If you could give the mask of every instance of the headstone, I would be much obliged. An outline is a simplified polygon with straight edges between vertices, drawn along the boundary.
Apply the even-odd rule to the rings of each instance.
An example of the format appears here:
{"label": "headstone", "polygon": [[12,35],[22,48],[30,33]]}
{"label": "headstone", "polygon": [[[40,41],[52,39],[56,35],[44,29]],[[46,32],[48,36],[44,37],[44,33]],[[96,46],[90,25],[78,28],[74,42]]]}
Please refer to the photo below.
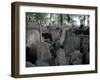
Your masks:
{"label": "headstone", "polygon": [[58,65],[66,65],[66,59],[64,50],[60,48],[60,49],[57,50],[56,55],[56,61]]}
{"label": "headstone", "polygon": [[39,43],[41,42],[33,44],[32,44],[30,48],[30,54],[29,52],[30,56],[30,62],[32,62],[33,64],[37,61],[35,60],[44,60],[51,59],[51,53],[49,47],[50,45],[44,42]]}
{"label": "headstone", "polygon": [[44,60],[52,58],[51,57],[51,53],[49,48],[49,44],[44,42],[40,42],[42,43],[38,44],[38,46],[37,50],[38,48],[37,53],[37,59],[40,60]]}
{"label": "headstone", "polygon": [[73,52],[75,49],[75,45],[74,47],[75,43],[75,42],[73,38],[75,36],[71,33],[69,32],[71,31],[67,31],[66,34],[65,39],[63,45],[65,52],[66,56],[70,54],[69,53]]}
{"label": "headstone", "polygon": [[65,38],[66,32],[66,30],[62,30],[60,38],[59,42],[60,40],[60,45],[64,45],[63,44]]}
{"label": "headstone", "polygon": [[49,33],[52,35],[52,41],[54,42],[60,39],[60,31],[58,30],[53,30]]}
{"label": "headstone", "polygon": [[83,56],[83,54],[78,50],[73,51],[75,52],[70,53],[71,58],[70,59],[71,62],[69,62],[73,65],[82,64]]}
{"label": "headstone", "polygon": [[40,42],[40,35],[39,31],[35,30],[30,30],[26,32],[26,46],[30,47],[33,43],[36,44],[34,43]]}

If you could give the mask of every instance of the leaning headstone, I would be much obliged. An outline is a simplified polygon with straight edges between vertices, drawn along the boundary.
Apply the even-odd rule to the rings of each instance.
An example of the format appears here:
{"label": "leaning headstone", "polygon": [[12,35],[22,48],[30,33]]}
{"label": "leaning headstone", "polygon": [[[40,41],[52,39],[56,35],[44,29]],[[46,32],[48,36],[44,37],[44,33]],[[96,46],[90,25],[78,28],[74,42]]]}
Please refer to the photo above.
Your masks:
{"label": "leaning headstone", "polygon": [[66,30],[62,30],[60,38],[59,42],[60,40],[60,45],[64,45],[63,44],[65,38],[66,32]]}
{"label": "leaning headstone", "polygon": [[70,54],[69,53],[73,52],[75,50],[74,47],[75,43],[73,37],[75,36],[71,33],[69,32],[71,31],[67,31],[66,34],[65,39],[63,45],[65,52],[66,56]]}
{"label": "leaning headstone", "polygon": [[38,43],[37,54],[37,59],[40,60],[44,60],[52,58],[51,57],[51,53],[49,47],[50,45],[48,43],[42,42],[39,44]]}
{"label": "leaning headstone", "polygon": [[60,48],[60,49],[57,50],[56,55],[56,61],[58,65],[66,65],[66,59],[64,50]]}

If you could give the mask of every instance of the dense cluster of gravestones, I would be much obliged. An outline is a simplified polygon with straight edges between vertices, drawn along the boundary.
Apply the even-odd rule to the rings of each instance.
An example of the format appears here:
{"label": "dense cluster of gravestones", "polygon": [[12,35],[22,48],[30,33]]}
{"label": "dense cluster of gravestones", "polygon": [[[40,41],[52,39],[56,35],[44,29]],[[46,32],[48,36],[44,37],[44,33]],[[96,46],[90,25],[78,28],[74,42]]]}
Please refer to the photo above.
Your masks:
{"label": "dense cluster of gravestones", "polygon": [[[84,29],[84,28],[83,24],[80,29],[78,28],[79,29],[73,28],[75,29],[71,28],[70,28],[65,31],[63,35],[66,35],[62,37],[61,34],[62,32],[63,34],[63,31],[58,29],[58,27],[52,34],[50,33],[43,33],[42,36],[44,39],[44,41],[39,41],[41,35],[40,34],[38,30],[40,29],[31,28],[30,30],[28,29],[26,34],[27,36],[26,35],[27,40],[26,43],[27,41],[26,50],[26,65],[27,67],[40,66],[51,66],[68,65],[78,65],[89,64],[89,28]],[[58,33],[56,32],[59,31]],[[33,40],[34,39],[36,40]]]}

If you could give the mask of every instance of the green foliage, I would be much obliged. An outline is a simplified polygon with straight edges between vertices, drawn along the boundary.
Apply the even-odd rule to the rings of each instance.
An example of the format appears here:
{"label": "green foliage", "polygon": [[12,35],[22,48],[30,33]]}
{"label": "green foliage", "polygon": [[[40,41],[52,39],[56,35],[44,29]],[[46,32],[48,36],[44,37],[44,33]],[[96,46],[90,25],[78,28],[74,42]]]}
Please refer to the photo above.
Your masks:
{"label": "green foliage", "polygon": [[[86,19],[86,16],[88,15],[71,14],[62,14],[48,13],[37,13],[27,12],[26,15],[26,22],[29,23],[27,22],[32,22],[36,21],[37,22],[41,25],[44,24],[52,26],[55,24],[58,25],[67,25],[67,23],[71,23],[72,25],[73,21],[76,22],[72,19],[77,18],[78,18],[80,22],[80,24],[84,24],[84,23]],[[89,20],[89,17],[88,18]]]}
{"label": "green foliage", "polygon": [[47,18],[47,14],[45,13],[26,13],[26,20],[27,22],[34,21],[32,22],[37,21],[39,23],[41,23],[46,22]]}

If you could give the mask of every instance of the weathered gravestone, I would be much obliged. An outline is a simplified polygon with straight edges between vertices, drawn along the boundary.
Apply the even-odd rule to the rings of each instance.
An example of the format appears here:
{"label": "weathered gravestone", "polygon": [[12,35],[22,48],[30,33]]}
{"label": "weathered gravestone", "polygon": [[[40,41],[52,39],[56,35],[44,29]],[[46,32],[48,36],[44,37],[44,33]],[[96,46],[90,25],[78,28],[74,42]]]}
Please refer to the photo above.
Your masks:
{"label": "weathered gravestone", "polygon": [[70,53],[70,63],[73,65],[82,64],[83,56],[83,54],[78,50],[73,51],[75,52]]}
{"label": "weathered gravestone", "polygon": [[52,58],[51,57],[51,53],[49,48],[49,44],[44,42],[42,42],[39,44],[38,45],[37,52],[38,50],[37,55],[37,59],[40,60],[44,60]]}
{"label": "weathered gravestone", "polygon": [[26,33],[27,34],[26,39],[26,46],[30,47],[33,43],[36,44],[34,43],[40,42],[40,35],[39,31],[35,30],[31,30]]}
{"label": "weathered gravestone", "polygon": [[59,65],[66,65],[66,59],[64,50],[60,48],[60,49],[57,50],[56,55],[56,63]]}
{"label": "weathered gravestone", "polygon": [[50,33],[52,37],[52,41],[54,42],[60,39],[60,30],[52,30]]}
{"label": "weathered gravestone", "polygon": [[69,54],[70,53],[74,51],[76,49],[74,48],[75,42],[73,38],[74,36],[70,31],[66,31],[66,34],[65,39],[63,45],[65,51],[65,55],[68,56]]}
{"label": "weathered gravestone", "polygon": [[[80,50],[80,36],[79,35],[75,35],[73,32],[72,33],[70,29],[66,31],[65,39],[63,44],[64,50],[65,51],[65,55],[66,55],[66,61],[67,63],[66,64],[71,64],[70,60],[71,60],[71,57],[70,57],[71,53],[74,53],[75,50]],[[75,54],[77,54],[75,53]],[[74,54],[73,55],[74,55]]]}
{"label": "weathered gravestone", "polygon": [[36,22],[28,22],[28,24],[26,26],[26,46],[30,47],[31,45],[32,44],[38,42],[40,42],[40,25]]}
{"label": "weathered gravestone", "polygon": [[37,61],[35,60],[46,60],[51,58],[51,53],[50,52],[49,45],[46,43],[42,42],[40,43],[41,42],[37,43],[31,45],[30,56],[31,62],[34,63]]}

